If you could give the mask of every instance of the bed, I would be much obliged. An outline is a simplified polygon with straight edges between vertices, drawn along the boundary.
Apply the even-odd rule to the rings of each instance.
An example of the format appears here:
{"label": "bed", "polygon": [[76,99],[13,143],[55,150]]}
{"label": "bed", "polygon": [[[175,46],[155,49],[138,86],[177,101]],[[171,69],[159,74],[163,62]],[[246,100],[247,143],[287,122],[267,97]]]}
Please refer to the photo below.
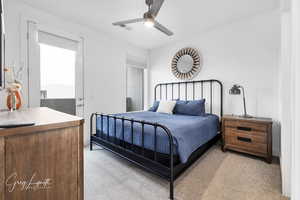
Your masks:
{"label": "bed", "polygon": [[221,82],[217,80],[201,80],[198,81],[163,83],[158,84],[154,90],[154,100],[182,99],[187,100],[193,100],[202,98],[206,98],[206,111],[204,115],[198,116],[162,113],[147,111],[125,113],[106,115],[107,114],[92,113],[90,121],[91,130],[90,132],[91,136],[90,149],[93,150],[93,144],[99,145],[108,150],[132,162],[146,170],[170,181],[170,199],[174,199],[174,180],[186,169],[193,163],[208,149],[220,139],[220,118],[223,114],[223,87]]}

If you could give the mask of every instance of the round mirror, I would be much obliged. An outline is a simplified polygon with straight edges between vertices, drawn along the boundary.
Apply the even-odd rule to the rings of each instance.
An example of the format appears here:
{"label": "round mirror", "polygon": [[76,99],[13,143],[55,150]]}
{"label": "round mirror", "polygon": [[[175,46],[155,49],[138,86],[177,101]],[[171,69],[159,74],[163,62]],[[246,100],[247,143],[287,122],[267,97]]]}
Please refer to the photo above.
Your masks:
{"label": "round mirror", "polygon": [[191,79],[196,76],[200,69],[200,57],[198,53],[195,49],[189,48],[184,48],[177,52],[172,61],[172,72],[174,75],[175,76],[180,79]]}
{"label": "round mirror", "polygon": [[193,58],[189,55],[182,55],[184,56],[180,57],[177,63],[177,67],[179,72],[182,73],[186,73],[192,70],[193,66]]}

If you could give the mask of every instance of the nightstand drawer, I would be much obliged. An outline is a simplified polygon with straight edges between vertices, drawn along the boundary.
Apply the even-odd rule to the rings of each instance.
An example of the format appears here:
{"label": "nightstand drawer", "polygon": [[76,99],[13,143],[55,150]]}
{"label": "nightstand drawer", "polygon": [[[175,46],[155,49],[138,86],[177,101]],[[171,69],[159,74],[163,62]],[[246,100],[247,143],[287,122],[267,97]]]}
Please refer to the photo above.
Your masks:
{"label": "nightstand drawer", "polygon": [[225,126],[228,127],[232,127],[242,131],[259,131],[266,132],[268,127],[267,125],[263,124],[256,123],[244,121],[230,120],[226,120],[225,122]]}
{"label": "nightstand drawer", "polygon": [[225,127],[225,132],[232,134],[233,134],[237,133],[250,135],[262,137],[266,138],[267,136],[267,132],[257,131],[253,130],[249,131],[240,130],[239,128],[235,127]]}
{"label": "nightstand drawer", "polygon": [[226,134],[225,141],[226,139],[226,144],[230,146],[231,145],[235,146],[234,147],[246,150],[253,152],[256,152],[264,154],[268,153],[267,152],[267,144],[258,143],[254,141],[251,137],[237,136],[227,136]]}
{"label": "nightstand drawer", "polygon": [[267,134],[262,132],[257,132],[253,131],[249,132],[240,131],[236,129],[232,128],[225,128],[226,135],[236,137],[247,138],[251,139],[252,142],[257,143],[266,144],[267,142]]}

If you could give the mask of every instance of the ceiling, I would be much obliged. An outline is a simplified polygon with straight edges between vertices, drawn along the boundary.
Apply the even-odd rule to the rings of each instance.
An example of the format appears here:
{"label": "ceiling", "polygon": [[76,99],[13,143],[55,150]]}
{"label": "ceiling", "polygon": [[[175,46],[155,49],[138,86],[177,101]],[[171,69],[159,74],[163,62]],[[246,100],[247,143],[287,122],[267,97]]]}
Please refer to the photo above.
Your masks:
{"label": "ceiling", "polygon": [[157,20],[174,32],[174,36],[169,37],[154,29],[145,27],[142,23],[130,25],[131,29],[130,31],[123,28],[112,26],[112,22],[141,17],[147,9],[144,0],[20,0],[32,6],[46,11],[51,13],[94,28],[102,31],[108,34],[122,39],[134,45],[147,49],[152,49],[169,43],[173,41],[177,41],[189,37],[195,36],[203,31],[215,26],[229,22],[234,20],[277,8],[278,4],[278,0],[166,0],[158,15]]}

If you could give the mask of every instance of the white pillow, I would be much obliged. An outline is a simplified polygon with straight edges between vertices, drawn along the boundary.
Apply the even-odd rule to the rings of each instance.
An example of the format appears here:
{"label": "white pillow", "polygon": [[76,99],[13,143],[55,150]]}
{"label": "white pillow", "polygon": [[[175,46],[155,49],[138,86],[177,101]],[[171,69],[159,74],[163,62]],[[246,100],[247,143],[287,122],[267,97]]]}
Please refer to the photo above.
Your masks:
{"label": "white pillow", "polygon": [[164,113],[173,114],[173,110],[176,104],[176,101],[160,101],[159,106],[156,112]]}

